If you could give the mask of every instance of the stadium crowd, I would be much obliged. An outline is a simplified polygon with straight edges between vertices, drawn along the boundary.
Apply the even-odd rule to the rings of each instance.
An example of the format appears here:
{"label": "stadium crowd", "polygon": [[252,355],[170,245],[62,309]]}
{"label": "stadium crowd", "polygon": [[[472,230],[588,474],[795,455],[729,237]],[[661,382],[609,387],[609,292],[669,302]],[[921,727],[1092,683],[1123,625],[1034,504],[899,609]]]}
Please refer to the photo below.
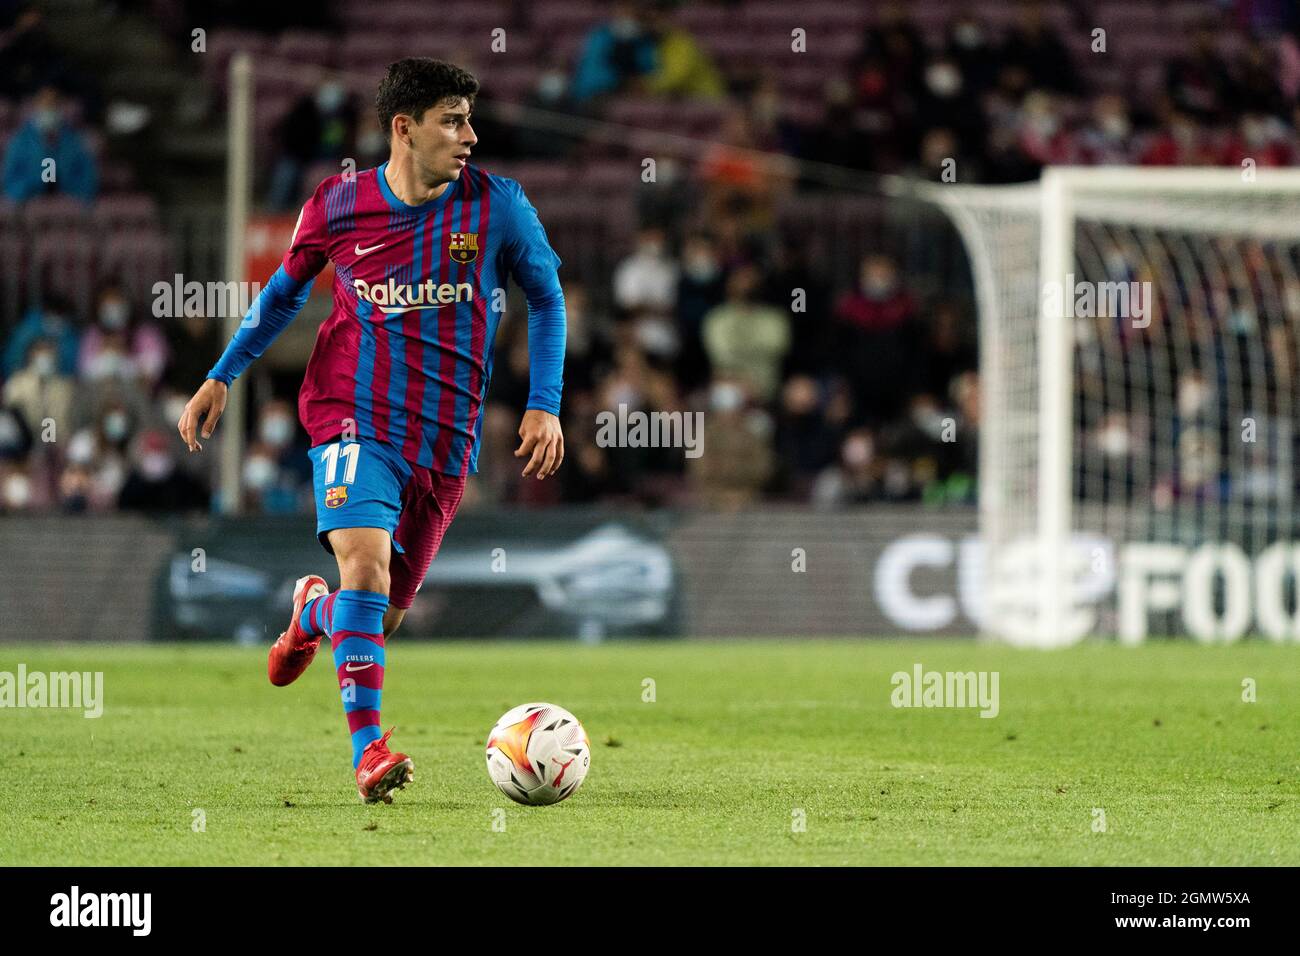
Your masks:
{"label": "stadium crowd", "polygon": [[[574,61],[542,68],[528,104],[587,117],[607,116],[624,96],[721,101],[728,117],[672,204],[642,205],[634,242],[600,287],[564,275],[569,328],[564,415],[567,455],[559,482],[522,482],[510,453],[528,389],[526,324],[507,320],[497,348],[476,499],[521,504],[604,501],[732,508],[767,499],[831,508],[877,501],[972,502],[980,411],[973,308],[967,296],[923,296],[912,287],[895,250],[882,247],[863,256],[850,282],[835,282],[774,225],[773,208],[783,191],[817,188],[804,163],[939,179],[953,159],[964,183],[1032,180],[1047,163],[1291,165],[1300,157],[1300,52],[1296,24],[1267,18],[1269,4],[1245,2],[1195,26],[1185,52],[1161,64],[1163,96],[1092,86],[1037,3],[1026,3],[1012,29],[996,32],[971,13],[954,16],[940,42],[928,42],[902,6],[889,4],[862,36],[849,70],[825,79],[822,101],[798,116],[790,111],[778,79],[754,69],[730,71],[673,18],[672,4],[620,3],[583,38]],[[182,455],[172,425],[222,347],[216,320],[197,315],[163,321],[111,275],[99,277],[92,313],[83,315],[55,288],[36,289],[18,324],[5,330],[0,379],[0,511],[209,508],[211,461]],[[89,202],[96,194],[95,153],[79,137],[99,116],[95,95],[82,85],[34,68],[6,72],[9,114],[26,116],[3,143],[3,188],[15,207],[55,188]],[[277,128],[278,148],[262,170],[262,197],[269,208],[294,208],[310,188],[313,165],[357,154],[369,163],[383,152],[367,108],[330,79],[296,103]],[[310,472],[291,391],[255,406],[244,470],[246,507],[269,514],[311,510]],[[704,455],[688,460],[680,449],[600,447],[595,415],[619,408],[704,413]],[[2,4],[0,55],[20,51],[22,64],[56,60],[25,4]],[[479,130],[486,169],[494,157],[567,159],[563,147],[486,121]],[[32,174],[32,158],[53,145],[68,151],[71,176],[51,186]],[[783,154],[792,162],[778,171],[753,161],[750,149]],[[1229,23],[1238,25],[1231,54],[1221,52]]]}

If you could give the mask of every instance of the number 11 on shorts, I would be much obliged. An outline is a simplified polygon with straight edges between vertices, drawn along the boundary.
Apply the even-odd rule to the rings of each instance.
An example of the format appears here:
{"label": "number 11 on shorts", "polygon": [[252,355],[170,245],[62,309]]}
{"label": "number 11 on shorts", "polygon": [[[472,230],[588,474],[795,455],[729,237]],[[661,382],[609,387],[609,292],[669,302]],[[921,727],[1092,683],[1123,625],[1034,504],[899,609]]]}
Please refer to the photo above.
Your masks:
{"label": "number 11 on shorts", "polygon": [[343,483],[351,485],[355,480],[360,449],[359,443],[351,443],[343,447],[338,443],[334,443],[325,448],[322,453],[322,461],[326,466],[325,484],[331,484],[335,482],[340,455],[345,459]]}

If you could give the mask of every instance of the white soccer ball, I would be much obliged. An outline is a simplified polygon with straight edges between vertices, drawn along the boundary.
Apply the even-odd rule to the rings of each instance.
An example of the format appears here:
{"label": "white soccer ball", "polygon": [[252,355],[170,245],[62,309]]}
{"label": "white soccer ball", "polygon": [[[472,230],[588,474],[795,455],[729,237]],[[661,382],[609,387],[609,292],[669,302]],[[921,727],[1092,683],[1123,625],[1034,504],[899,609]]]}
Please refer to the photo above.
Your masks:
{"label": "white soccer ball", "polygon": [[578,789],[585,778],[590,764],[590,745],[586,732],[575,716],[563,708],[547,703],[529,703],[511,709],[501,717],[488,735],[486,753],[488,775],[499,789],[517,803],[531,805],[548,805],[564,800]]}

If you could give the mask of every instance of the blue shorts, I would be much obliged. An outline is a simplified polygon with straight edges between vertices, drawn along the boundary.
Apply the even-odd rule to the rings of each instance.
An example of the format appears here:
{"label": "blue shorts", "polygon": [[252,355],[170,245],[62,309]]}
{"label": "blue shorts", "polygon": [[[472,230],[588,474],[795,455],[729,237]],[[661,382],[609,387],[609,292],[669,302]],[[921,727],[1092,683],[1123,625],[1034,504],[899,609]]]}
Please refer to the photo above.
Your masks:
{"label": "blue shorts", "polygon": [[407,462],[391,443],[363,438],[330,442],[310,448],[317,517],[317,536],[324,549],[333,554],[327,533],[343,528],[379,528],[388,531],[392,542],[390,602],[397,607],[409,608],[463,496],[466,477],[447,475]]}

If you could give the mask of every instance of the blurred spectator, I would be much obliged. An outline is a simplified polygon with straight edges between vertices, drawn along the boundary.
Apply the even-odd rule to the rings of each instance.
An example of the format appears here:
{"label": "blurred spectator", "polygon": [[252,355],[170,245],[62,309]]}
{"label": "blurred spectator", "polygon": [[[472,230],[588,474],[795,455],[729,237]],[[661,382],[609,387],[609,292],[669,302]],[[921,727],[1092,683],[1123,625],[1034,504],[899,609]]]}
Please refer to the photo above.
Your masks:
{"label": "blurred spectator", "polygon": [[1042,4],[1037,0],[1022,0],[1019,21],[1002,46],[999,57],[1003,64],[1022,68],[1034,86],[1061,94],[1072,94],[1078,92],[1080,83],[1068,49],[1054,30],[1044,21]]}
{"label": "blurred spectator", "polygon": [[981,163],[966,154],[953,131],[946,128],[936,128],[926,132],[921,140],[919,162],[911,172],[914,176],[933,182],[979,181],[983,176]]}
{"label": "blurred spectator", "polygon": [[764,277],[762,295],[764,301],[783,311],[789,312],[792,331],[790,346],[785,358],[784,370],[787,374],[800,371],[810,374],[822,374],[833,365],[835,345],[830,317],[828,288],[820,273],[814,269],[810,261],[811,254],[806,239],[786,234],[772,245],[769,265]]}
{"label": "blurred spectator", "polygon": [[862,46],[865,53],[879,57],[883,63],[891,86],[900,91],[916,90],[919,86],[922,59],[925,47],[920,31],[908,16],[904,4],[891,1],[882,4],[877,22],[868,27],[864,33]]}
{"label": "blurred spectator", "polygon": [[787,380],[782,389],[776,436],[776,449],[785,493],[794,499],[807,500],[817,475],[835,459],[841,435],[841,428],[849,410],[848,391],[838,386],[828,395],[815,378],[805,375],[795,375]]}
{"label": "blurred spectator", "polygon": [[1123,165],[1132,161],[1131,150],[1132,125],[1124,98],[1117,94],[1103,94],[1095,99],[1088,119],[1078,134],[1077,162],[1091,165]]}
{"label": "blurred spectator", "polygon": [[296,513],[302,507],[305,490],[310,486],[311,468],[306,437],[299,429],[294,409],[287,401],[277,399],[268,402],[259,409],[254,440],[244,461],[243,478],[246,507],[255,513],[278,514]]}
{"label": "blurred spectator", "polygon": [[1252,111],[1244,114],[1228,135],[1219,161],[1228,165],[1239,166],[1249,158],[1259,167],[1286,167],[1294,164],[1296,156],[1292,131],[1274,115]]}
{"label": "blurred spectator", "polygon": [[804,138],[806,159],[851,169],[892,169],[901,150],[908,148],[898,140],[909,138],[896,132],[898,121],[896,113],[897,96],[884,93],[888,80],[883,64],[875,64],[871,69],[879,70],[870,81],[861,79],[859,83],[870,83],[889,107],[859,109],[855,106],[852,87],[840,77],[827,80],[823,93],[824,119],[812,128]]}
{"label": "blurred spectator", "polygon": [[581,105],[594,98],[618,91],[632,80],[650,73],[656,65],[656,38],[648,31],[644,21],[643,4],[625,1],[614,3],[613,16],[592,29],[582,44],[574,77],[570,87],[570,94],[574,102]]}
{"label": "blurred spectator", "polygon": [[965,315],[955,303],[941,300],[932,310],[926,339],[919,350],[920,359],[916,387],[933,396],[940,397],[946,396],[958,375],[977,368],[978,361],[976,348],[970,337],[975,330],[974,317]]}
{"label": "blurred spectator", "polygon": [[849,433],[840,445],[838,461],[821,472],[816,479],[811,494],[812,503],[817,509],[829,510],[868,502],[878,497],[880,485],[875,439],[870,429],[860,428]]}
{"label": "blurred spectator", "polygon": [[165,375],[165,382],[170,387],[189,396],[198,389],[219,357],[223,346],[221,332],[218,320],[204,316],[196,310],[187,310],[191,314],[169,321],[166,326],[170,360]]}
{"label": "blurred spectator", "polygon": [[985,27],[975,15],[968,13],[955,16],[948,26],[945,49],[948,55],[959,67],[966,84],[971,91],[981,93],[993,86],[1001,54]]}
{"label": "blurred spectator", "polygon": [[27,362],[30,347],[38,339],[49,339],[55,343],[58,370],[60,374],[72,375],[76,372],[79,341],[79,336],[71,320],[71,307],[66,301],[51,295],[47,297],[41,306],[29,310],[8,339],[3,356],[3,372],[7,377]]}
{"label": "blurred spectator", "polygon": [[1230,93],[1230,77],[1228,65],[1218,52],[1218,38],[1215,30],[1208,24],[1203,24],[1194,31],[1190,53],[1172,60],[1166,68],[1165,85],[1178,109],[1195,119],[1209,122],[1219,118]]}
{"label": "blurred spectator", "polygon": [[597,374],[609,365],[612,355],[611,343],[608,338],[609,319],[593,310],[586,287],[581,282],[570,280],[563,284],[566,310],[567,330],[564,375],[566,392],[570,390],[587,391],[594,387]]}
{"label": "blurred spectator", "polygon": [[766,404],[774,398],[778,386],[781,363],[790,345],[790,328],[787,312],[761,302],[758,297],[761,278],[757,268],[752,265],[741,265],[727,279],[727,299],[703,317],[702,338],[715,376],[733,378],[744,386],[756,400]]}
{"label": "blurred spectator", "polygon": [[53,420],[57,429],[71,427],[71,413],[75,391],[75,380],[59,371],[55,343],[49,339],[37,339],[30,348],[28,363],[5,382],[3,393],[4,404],[20,414],[29,433],[34,436],[41,435],[45,430],[42,422],[47,418]]}
{"label": "blurred spectator", "polygon": [[626,313],[644,309],[669,314],[674,310],[679,267],[668,251],[667,238],[662,230],[656,227],[642,229],[638,235],[635,250],[615,267],[612,283],[615,304]]}
{"label": "blurred spectator", "polygon": [[43,14],[36,4],[23,2],[0,2],[0,62],[4,62],[4,69],[0,71],[0,95],[17,99],[35,92],[42,85],[53,79],[59,60],[44,24]]}
{"label": "blurred spectator", "polygon": [[[564,58],[552,51],[537,75],[534,85],[525,98],[524,105],[533,109],[561,113],[571,112],[573,108],[569,79]],[[570,152],[572,144],[543,124],[524,123],[520,124],[501,124],[511,144],[510,155],[518,155],[536,159],[561,158]],[[481,142],[490,142],[476,119],[475,126]]]}
{"label": "blurred spectator", "polygon": [[186,511],[205,509],[208,504],[208,493],[191,476],[177,468],[174,450],[177,444],[160,431],[152,429],[142,432],[132,446],[132,465],[120,493],[118,507],[125,511],[167,512]]}
{"label": "blurred spectator", "polygon": [[82,336],[78,361],[78,371],[83,380],[94,381],[121,374],[124,366],[126,375],[137,378],[146,389],[151,391],[161,377],[168,360],[168,346],[161,330],[156,323],[138,319],[118,284],[110,283],[101,290],[96,303],[95,320]]}
{"label": "blurred spectator", "polygon": [[771,225],[771,203],[796,178],[792,166],[780,157],[760,152],[749,112],[738,108],[729,112],[718,135],[705,148],[695,175],[706,186],[706,197],[710,214],[716,217],[738,213],[742,214],[748,231],[767,230]]}
{"label": "blurred spectator", "polygon": [[31,115],[17,130],[8,143],[3,160],[3,182],[5,195],[14,202],[23,202],[35,196],[56,193],[70,195],[87,202],[93,200],[98,190],[98,171],[96,162],[84,138],[66,119],[60,94],[52,87],[44,87],[36,94]]}
{"label": "blurred spectator", "polygon": [[973,141],[980,130],[982,124],[976,92],[967,81],[957,60],[949,55],[941,54],[930,59],[923,71],[924,86],[918,98],[918,115],[927,126],[950,129],[961,141]]}
{"label": "blurred spectator", "polygon": [[910,385],[914,371],[916,301],[902,285],[897,265],[891,257],[873,253],[861,261],[858,288],[842,294],[835,308],[835,317],[839,325],[842,368],[856,390],[860,412],[868,421],[879,422],[899,412]]}
{"label": "blurred spectator", "polygon": [[642,80],[644,91],[652,95],[697,99],[717,99],[725,93],[725,85],[721,74],[706,51],[698,44],[688,31],[673,23],[667,8],[662,2],[648,4],[643,17],[644,29],[653,42],[653,68]]}
{"label": "blurred spectator", "polygon": [[710,372],[707,354],[703,343],[702,332],[705,315],[723,300],[725,291],[725,279],[716,243],[711,235],[705,232],[697,232],[687,237],[682,252],[681,269],[676,293],[677,309],[677,329],[681,347],[678,372],[685,388],[692,389],[706,382]]}
{"label": "blurred spectator", "polygon": [[704,416],[704,438],[702,455],[687,461],[692,481],[699,503],[705,507],[725,511],[737,510],[755,502],[773,475],[775,466],[772,445],[772,422],[764,412],[747,408],[745,384],[724,378],[714,381],[709,393],[709,407]]}
{"label": "blurred spectator", "polygon": [[24,414],[17,410],[0,405],[0,463],[11,463],[25,460],[32,446],[33,437],[27,426]]}
{"label": "blurred spectator", "polygon": [[1188,115],[1174,112],[1170,115],[1160,129],[1148,137],[1139,155],[1139,162],[1143,165],[1163,166],[1204,165],[1210,163],[1211,153],[1205,132]]}
{"label": "blurred spectator", "polygon": [[785,111],[786,95],[776,77],[767,74],[755,86],[747,101],[747,115],[755,144],[761,150],[798,156],[801,151],[802,128],[788,117]]}
{"label": "blurred spectator", "polygon": [[37,505],[34,484],[28,468],[25,464],[0,464],[0,514],[19,513],[34,509]]}
{"label": "blurred spectator", "polygon": [[1070,142],[1057,101],[1048,92],[1036,90],[1025,97],[1019,119],[1019,146],[1023,155],[1039,166],[1067,163],[1070,157]]}
{"label": "blurred spectator", "polygon": [[357,125],[356,106],[340,81],[332,79],[320,84],[312,94],[301,97],[281,123],[279,129],[280,155],[271,178],[268,201],[273,210],[295,209],[302,199],[303,175],[309,165],[319,161],[340,162],[343,157],[355,154]]}

